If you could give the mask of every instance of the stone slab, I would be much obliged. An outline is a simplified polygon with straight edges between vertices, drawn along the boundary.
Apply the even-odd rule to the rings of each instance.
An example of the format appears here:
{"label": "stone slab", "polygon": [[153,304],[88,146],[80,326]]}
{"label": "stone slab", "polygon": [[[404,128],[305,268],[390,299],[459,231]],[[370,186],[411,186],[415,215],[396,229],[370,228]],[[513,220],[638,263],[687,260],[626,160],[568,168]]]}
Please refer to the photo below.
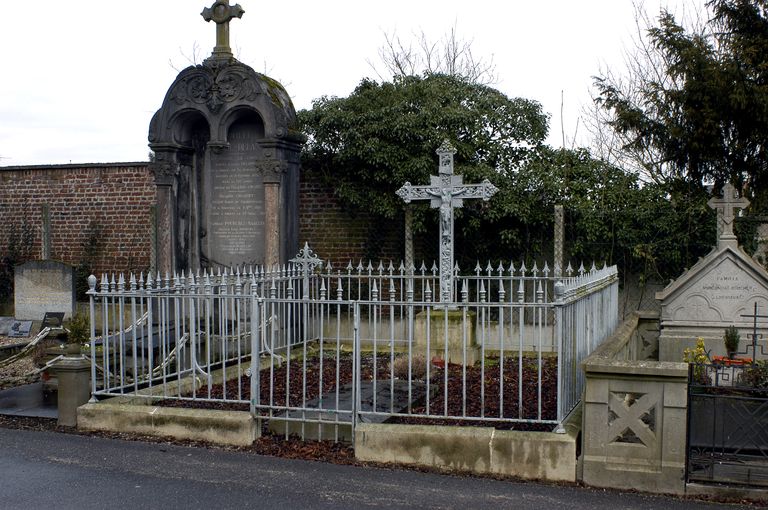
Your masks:
{"label": "stone slab", "polygon": [[431,357],[437,357],[442,358],[447,356],[449,362],[472,366],[480,357],[480,348],[477,344],[476,337],[476,314],[472,311],[450,310],[437,307],[428,312],[424,311],[417,314],[414,319],[414,352],[420,351]]}
{"label": "stone slab", "polygon": [[170,408],[146,405],[114,404],[107,402],[98,403],[87,403],[77,409],[77,425],[79,430],[98,430],[118,432],[124,432],[202,441],[225,445],[248,446],[259,436],[259,431],[253,418],[249,412],[235,411],[222,411]]}
{"label": "stone slab", "polygon": [[357,426],[355,438],[355,457],[363,461],[411,464],[451,471],[482,473],[541,480],[576,482],[576,442],[578,430],[567,427],[568,432],[564,434],[541,432],[509,431],[496,430],[491,427],[456,427],[425,425],[406,425],[362,423]]}
{"label": "stone slab", "polygon": [[29,320],[23,321],[10,317],[0,317],[0,336],[19,337],[29,337],[31,332],[33,321]]}
{"label": "stone slab", "polygon": [[67,264],[55,261],[30,261],[15,267],[14,280],[14,314],[17,319],[24,320],[39,320],[48,312],[63,312],[66,318],[72,317],[75,311],[76,296],[74,268]]}
{"label": "stone slab", "polygon": [[256,162],[263,159],[263,150],[258,142],[264,135],[259,133],[259,126],[246,123],[236,123],[230,128],[229,137],[230,147],[218,154],[212,154],[210,158],[211,165],[204,190],[207,250],[206,256],[211,264],[228,266],[246,264],[264,264],[265,200],[263,177],[256,169]]}
{"label": "stone slab", "polygon": [[25,338],[30,336],[32,327],[32,323],[31,319],[26,321],[15,321],[9,329],[7,336],[12,337],[21,338]]}

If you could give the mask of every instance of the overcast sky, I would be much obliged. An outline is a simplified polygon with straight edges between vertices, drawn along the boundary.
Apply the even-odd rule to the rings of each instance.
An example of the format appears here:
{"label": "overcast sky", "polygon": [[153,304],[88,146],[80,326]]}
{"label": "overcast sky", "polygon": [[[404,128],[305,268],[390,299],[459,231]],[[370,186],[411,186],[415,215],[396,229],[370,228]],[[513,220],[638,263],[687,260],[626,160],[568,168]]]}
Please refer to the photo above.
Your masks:
{"label": "overcast sky", "polygon": [[[238,59],[280,81],[287,88],[297,110],[311,107],[312,100],[323,95],[347,96],[363,77],[378,77],[368,62],[375,62],[386,33],[396,32],[404,40],[423,31],[432,39],[439,39],[455,25],[460,37],[471,41],[474,55],[494,61],[499,80],[494,86],[509,96],[539,100],[550,117],[550,145],[561,145],[561,90],[564,98],[564,130],[567,138],[584,142],[585,132],[576,126],[583,104],[588,103],[593,76],[607,66],[622,68],[622,53],[635,28],[632,0],[476,0],[472,1],[392,0],[378,2],[330,0],[295,0],[291,2],[241,0],[245,15],[231,24],[231,44]],[[197,44],[201,60],[209,55],[215,41],[215,25],[204,21],[200,13],[206,2],[186,0],[115,0],[77,4],[60,0],[37,0],[5,12],[0,38],[3,72],[0,81],[0,166],[16,165],[129,161],[146,161],[148,124],[179,70],[187,66]],[[674,13],[704,0],[661,0]],[[646,9],[657,14],[659,0],[645,0]]]}

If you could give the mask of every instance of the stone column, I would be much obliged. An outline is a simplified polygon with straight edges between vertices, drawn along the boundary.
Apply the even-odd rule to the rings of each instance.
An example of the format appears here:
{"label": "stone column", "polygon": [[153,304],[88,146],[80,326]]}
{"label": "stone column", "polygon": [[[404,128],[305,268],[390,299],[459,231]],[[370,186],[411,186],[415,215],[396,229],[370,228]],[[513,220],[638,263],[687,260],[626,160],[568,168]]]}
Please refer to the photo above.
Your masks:
{"label": "stone column", "polygon": [[406,205],[404,216],[404,261],[407,273],[414,264],[413,262],[414,256],[413,238],[412,227],[412,210],[410,205]]}
{"label": "stone column", "polygon": [[167,272],[172,274],[175,268],[174,245],[174,223],[173,219],[175,206],[174,201],[173,185],[177,171],[174,154],[170,152],[161,152],[156,150],[155,161],[150,164],[150,169],[154,172],[156,188],[156,213],[155,217],[156,237],[156,249],[153,264],[156,270],[163,274]]}
{"label": "stone column", "polygon": [[268,267],[279,264],[280,243],[279,220],[279,197],[280,187],[278,183],[264,183],[265,201],[265,248],[264,263]]}
{"label": "stone column", "polygon": [[563,256],[564,236],[564,209],[562,205],[555,205],[554,232],[554,259],[553,261],[554,265],[555,277],[559,277],[563,275],[564,254]]}
{"label": "stone column", "polygon": [[48,203],[41,205],[42,232],[41,245],[41,260],[50,260],[52,251],[51,248],[51,236],[50,213],[50,206]]}

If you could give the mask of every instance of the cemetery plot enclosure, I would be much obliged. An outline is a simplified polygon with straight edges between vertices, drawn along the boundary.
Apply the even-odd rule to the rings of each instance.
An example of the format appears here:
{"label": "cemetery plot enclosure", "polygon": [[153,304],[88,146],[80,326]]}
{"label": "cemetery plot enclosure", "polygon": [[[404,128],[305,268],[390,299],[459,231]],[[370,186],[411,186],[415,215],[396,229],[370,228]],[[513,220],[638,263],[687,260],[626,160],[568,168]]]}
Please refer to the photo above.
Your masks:
{"label": "cemetery plot enclosure", "polygon": [[[337,269],[296,259],[292,264],[271,270],[262,268],[176,276],[172,278],[133,276],[91,281],[92,314],[101,303],[103,330],[91,332],[93,395],[97,397],[124,395],[202,403],[242,404],[277,432],[336,439],[350,439],[357,422],[482,424],[509,428],[522,425],[554,430],[579,401],[584,378],[579,363],[614,330],[617,319],[617,277],[615,267],[586,271],[556,279],[547,269],[506,266],[477,268],[474,275],[456,277],[452,301],[438,304],[439,275],[425,267],[415,273],[381,264]],[[132,317],[129,325],[122,322],[124,315]]]}

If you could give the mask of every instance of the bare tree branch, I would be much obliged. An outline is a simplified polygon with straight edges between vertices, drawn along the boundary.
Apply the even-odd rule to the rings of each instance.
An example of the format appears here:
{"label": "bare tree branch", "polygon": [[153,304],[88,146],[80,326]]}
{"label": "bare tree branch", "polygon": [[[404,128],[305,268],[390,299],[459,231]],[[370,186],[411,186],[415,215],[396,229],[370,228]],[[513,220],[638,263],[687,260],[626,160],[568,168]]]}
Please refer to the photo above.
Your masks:
{"label": "bare tree branch", "polygon": [[[678,90],[683,86],[679,76],[666,72],[672,65],[669,55],[653,44],[648,32],[655,26],[655,21],[645,9],[642,1],[634,1],[635,30],[629,46],[624,53],[624,65],[623,69],[600,68],[595,79],[595,89],[592,94],[592,104],[584,107],[581,115],[585,127],[591,136],[591,150],[596,157],[635,173],[646,181],[665,182],[672,176],[673,170],[664,160],[659,149],[651,145],[635,143],[633,134],[614,129],[614,111],[605,108],[601,101],[601,91],[612,89],[630,105],[644,109],[653,103],[652,96],[670,90]],[[710,29],[707,25],[709,13],[700,9],[697,5],[692,4],[681,14],[681,20],[690,31],[703,37],[708,37]]]}
{"label": "bare tree branch", "polygon": [[458,34],[456,24],[439,40],[431,40],[423,30],[413,36],[414,42],[404,43],[396,32],[384,33],[384,43],[378,50],[380,70],[374,62],[367,61],[380,79],[385,80],[400,76],[439,74],[445,74],[460,77],[474,83],[489,85],[497,83],[496,67],[492,56],[487,59],[475,57],[472,52],[472,40],[462,39]]}

